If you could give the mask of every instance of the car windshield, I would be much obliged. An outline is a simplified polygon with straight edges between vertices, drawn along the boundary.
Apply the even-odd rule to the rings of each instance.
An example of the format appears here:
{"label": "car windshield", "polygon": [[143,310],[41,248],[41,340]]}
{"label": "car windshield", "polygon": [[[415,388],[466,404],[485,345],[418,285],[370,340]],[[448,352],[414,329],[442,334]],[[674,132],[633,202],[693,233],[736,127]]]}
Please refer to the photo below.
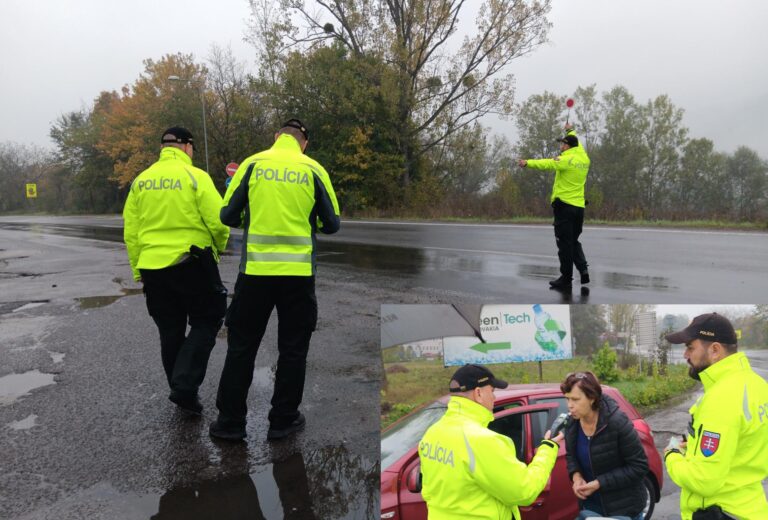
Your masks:
{"label": "car windshield", "polygon": [[381,437],[381,470],[385,469],[395,462],[411,449],[416,446],[428,428],[445,414],[447,407],[446,403],[436,402],[411,415],[389,430],[383,433]]}

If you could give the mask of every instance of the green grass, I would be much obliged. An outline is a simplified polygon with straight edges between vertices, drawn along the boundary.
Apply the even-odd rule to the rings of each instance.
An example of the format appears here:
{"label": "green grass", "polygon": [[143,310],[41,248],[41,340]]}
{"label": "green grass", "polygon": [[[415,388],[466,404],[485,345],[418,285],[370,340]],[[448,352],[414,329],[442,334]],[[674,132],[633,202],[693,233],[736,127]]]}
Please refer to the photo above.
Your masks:
{"label": "green grass", "polygon": [[[447,383],[457,367],[443,367],[442,360],[385,363],[386,378],[381,395],[382,408],[381,427],[383,428],[420,406],[447,394]],[[636,370],[620,371],[620,380],[610,384],[618,389],[642,414],[695,387],[696,382],[687,376],[687,367],[683,365],[668,366],[668,376],[648,376],[640,374]],[[491,366],[495,376],[514,384],[539,382],[539,363],[529,363],[503,364]],[[586,357],[577,357],[569,360],[542,362],[544,383],[561,383],[569,372],[593,369]]]}

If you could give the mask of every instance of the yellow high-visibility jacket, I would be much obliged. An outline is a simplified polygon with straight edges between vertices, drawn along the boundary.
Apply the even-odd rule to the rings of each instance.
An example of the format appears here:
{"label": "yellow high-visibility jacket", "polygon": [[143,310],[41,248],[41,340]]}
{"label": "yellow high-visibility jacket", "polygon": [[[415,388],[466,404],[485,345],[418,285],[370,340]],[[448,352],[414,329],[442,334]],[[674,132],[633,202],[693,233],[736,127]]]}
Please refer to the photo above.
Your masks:
{"label": "yellow high-visibility jacket", "polygon": [[320,164],[303,154],[297,140],[289,134],[281,134],[271,148],[249,157],[239,166],[225,195],[220,214],[222,222],[233,227],[243,228],[243,254],[239,271],[249,275],[298,276],[311,276],[315,274],[315,230],[328,234],[336,232],[340,224],[338,203],[328,174]]}
{"label": "yellow high-visibility jacket", "polygon": [[706,393],[691,407],[692,422],[689,426],[685,456],[675,451],[665,453],[665,462],[670,478],[682,488],[680,502],[682,520],[690,520],[696,510],[718,504],[727,513],[742,519],[768,519],[768,505],[761,481],[768,476],[768,383],[753,371],[746,356],[740,352],[728,356],[699,373]]}
{"label": "yellow high-visibility jacket", "polygon": [[[590,159],[580,142],[576,147],[569,148],[553,159],[537,159],[527,160],[527,167],[539,170],[555,170],[555,178],[550,201],[554,202],[556,198],[573,206],[584,208],[585,204],[584,189],[590,164]],[[574,130],[569,130],[567,135],[576,135]]]}
{"label": "yellow high-visibility jacket", "polygon": [[130,188],[123,212],[124,226],[124,238],[134,279],[140,280],[140,269],[160,269],[174,265],[187,257],[191,244],[201,248],[212,247],[216,258],[225,249],[230,229],[219,221],[219,211],[222,199],[209,175],[204,171],[193,166],[191,158],[180,149],[170,146],[161,149],[160,159],[135,178]]}
{"label": "yellow high-visibility jacket", "polygon": [[517,460],[515,446],[511,439],[486,428],[493,418],[493,414],[483,406],[463,397],[452,396],[446,414],[427,430],[419,445],[422,480],[422,495],[427,504],[429,520],[447,520],[488,519],[499,520],[520,519],[518,505],[530,505],[545,487],[557,458],[558,444],[548,440],[543,441],[530,465]]}

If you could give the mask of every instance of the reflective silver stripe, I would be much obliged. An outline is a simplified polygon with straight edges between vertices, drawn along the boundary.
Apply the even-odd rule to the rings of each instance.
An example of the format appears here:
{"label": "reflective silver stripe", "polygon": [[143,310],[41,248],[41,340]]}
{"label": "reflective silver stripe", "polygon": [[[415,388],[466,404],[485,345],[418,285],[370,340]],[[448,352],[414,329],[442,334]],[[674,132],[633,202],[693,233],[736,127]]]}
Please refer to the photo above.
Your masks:
{"label": "reflective silver stripe", "polygon": [[466,436],[466,433],[463,433],[464,438],[469,457],[469,467],[470,473],[474,473],[475,467],[475,457],[472,449]]}
{"label": "reflective silver stripe", "polygon": [[752,420],[752,416],[749,409],[749,402],[747,389],[747,385],[745,384],[744,388],[743,403],[743,410],[745,418],[748,422]]}
{"label": "reflective silver stripe", "polygon": [[251,244],[274,244],[297,245],[312,245],[312,241],[311,237],[297,236],[276,236],[268,235],[248,234],[248,242]]}
{"label": "reflective silver stripe", "polygon": [[255,253],[249,252],[247,255],[247,261],[268,262],[286,262],[307,263],[311,263],[311,254],[301,254],[279,253]]}
{"label": "reflective silver stripe", "polygon": [[197,181],[195,177],[193,175],[188,169],[184,168],[191,180],[193,184],[193,190],[197,190],[198,184],[197,186]]}

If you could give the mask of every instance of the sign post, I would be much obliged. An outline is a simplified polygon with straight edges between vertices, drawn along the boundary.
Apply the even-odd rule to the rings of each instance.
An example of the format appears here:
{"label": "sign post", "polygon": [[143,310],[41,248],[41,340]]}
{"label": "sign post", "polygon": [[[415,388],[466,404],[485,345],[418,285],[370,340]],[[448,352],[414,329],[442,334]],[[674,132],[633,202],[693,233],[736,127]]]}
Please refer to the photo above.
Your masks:
{"label": "sign post", "polygon": [[36,183],[27,183],[26,186],[26,197],[29,198],[37,198],[37,187]]}

